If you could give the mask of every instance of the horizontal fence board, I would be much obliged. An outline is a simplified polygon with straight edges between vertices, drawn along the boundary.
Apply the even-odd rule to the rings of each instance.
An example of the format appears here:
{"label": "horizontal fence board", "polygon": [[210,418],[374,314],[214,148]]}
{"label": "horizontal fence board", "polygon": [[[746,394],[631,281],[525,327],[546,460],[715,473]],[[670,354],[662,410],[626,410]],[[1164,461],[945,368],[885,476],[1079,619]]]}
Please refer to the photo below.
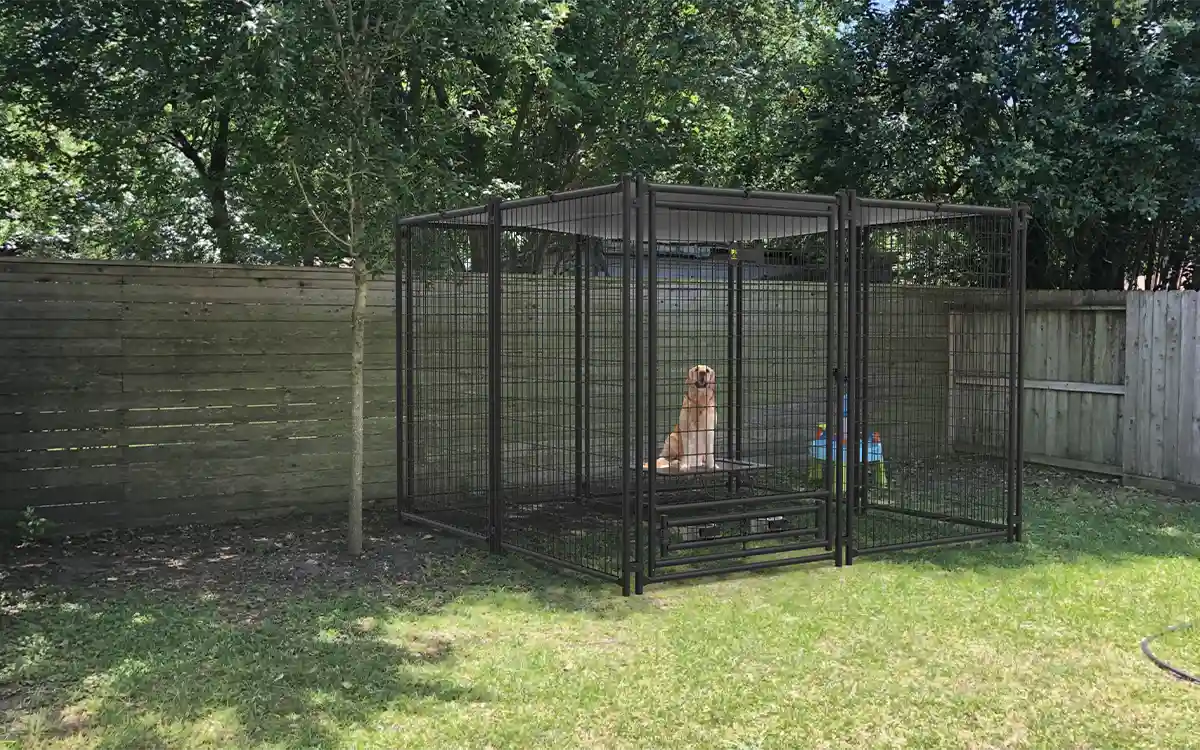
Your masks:
{"label": "horizontal fence board", "polygon": [[[349,473],[351,463],[350,440],[342,440],[344,451],[307,455],[285,454],[244,458],[221,458],[141,464],[127,463],[98,466],[76,466],[0,473],[0,490],[45,487],[66,487],[185,480],[195,481],[196,477],[210,476],[225,477],[342,469]],[[389,468],[394,479],[395,452],[375,450],[364,454],[364,466],[369,479],[377,468]]]}
{"label": "horizontal fence board", "polygon": [[[212,443],[266,441],[305,437],[323,437],[349,434],[349,419],[312,419],[286,422],[211,424],[203,425],[181,424],[176,426],[35,432],[0,435],[0,453],[68,448],[147,445],[186,442]],[[369,434],[395,431],[395,415],[364,419],[364,431]]]}
{"label": "horizontal fence board", "polygon": [[[18,414],[0,414],[0,434],[64,430],[112,429],[124,427],[147,427],[186,424],[203,425],[207,424],[326,419],[349,419],[351,406],[350,395],[347,388],[344,397],[334,399],[324,398],[319,401],[231,406],[207,406],[158,409],[64,410],[50,412],[34,411]],[[389,398],[364,401],[366,417],[396,415],[395,393],[391,390]]]}
{"label": "horizontal fence board", "polygon": [[[351,437],[347,434],[321,437],[309,437],[262,441],[222,442],[187,442],[175,444],[142,445],[131,447],[116,446],[85,449],[67,449],[0,453],[0,470],[7,471],[114,465],[118,463],[147,464],[170,462],[188,462],[197,460],[238,459],[287,455],[317,455],[350,450]],[[396,438],[393,431],[364,435],[366,451],[396,451]]]}
{"label": "horizontal fence board", "polygon": [[[333,355],[350,356],[352,346],[351,327],[347,324],[319,335],[261,335],[253,336],[203,335],[193,331],[191,336],[175,338],[109,338],[102,336],[70,338],[41,337],[7,338],[0,330],[0,356],[39,358],[71,358],[134,356],[214,356]],[[368,356],[394,361],[396,339],[373,332],[365,338],[365,350]]]}
{"label": "horizontal fence board", "polygon": [[[43,392],[14,395],[0,393],[0,414],[39,412],[167,409],[185,407],[230,407],[264,405],[280,405],[335,401],[349,403],[351,388],[347,378],[347,383],[338,385],[237,388],[220,388],[188,390],[132,391],[128,392],[102,393]],[[369,402],[392,399],[397,395],[395,383],[376,385],[368,382],[364,389],[364,398]]]}
{"label": "horizontal fence board", "polygon": [[[327,322],[350,321],[352,305],[306,305],[302,306],[241,304],[237,303],[167,303],[139,304],[116,302],[44,301],[40,300],[19,302],[0,299],[0,320],[164,321],[226,321]],[[385,320],[394,318],[394,308],[384,305],[372,305],[367,308],[366,315],[367,320]]]}
{"label": "horizontal fence board", "polygon": [[[316,280],[353,279],[353,271],[348,268],[324,266],[281,266],[179,263],[126,260],[66,260],[23,258],[5,258],[0,263],[0,274],[57,275],[143,276],[153,278],[184,276],[191,278],[290,278]],[[378,277],[379,281],[386,283],[394,279],[393,274],[385,273]]]}
{"label": "horizontal fence board", "polygon": [[[15,272],[5,269],[0,271],[0,284],[85,284],[93,286],[179,286],[213,288],[278,289],[314,289],[355,290],[355,282],[352,274],[331,274],[320,276],[281,274],[192,276],[185,273],[161,274],[134,273],[56,272]],[[394,281],[390,279],[368,282],[369,294],[394,292]]]}
{"label": "horizontal fence board", "polygon": [[[351,329],[350,318],[334,320],[299,322],[293,320],[255,321],[238,320],[230,321],[192,320],[167,321],[7,320],[0,328],[0,347],[10,346],[10,342],[25,342],[30,339],[65,346],[80,339],[101,339],[124,343],[127,352],[130,345],[148,347],[157,343],[183,340],[228,341],[233,345],[240,345],[244,342],[258,342],[267,346],[281,341],[312,339],[350,341]],[[370,320],[366,328],[367,345],[377,342],[394,342],[397,330],[394,318]]]}
{"label": "horizontal fence board", "polygon": [[[344,486],[306,488],[302,491],[284,492],[277,490],[244,492],[232,495],[182,498],[170,502],[148,503],[115,502],[49,506],[40,509],[40,513],[69,533],[76,533],[105,528],[141,527],[150,525],[224,522],[291,513],[343,510],[348,506],[349,490]],[[391,482],[364,483],[364,504],[395,499],[395,484]]]}
{"label": "horizontal fence board", "polygon": [[[124,390],[128,392],[166,390],[184,390],[225,389],[256,387],[272,387],[279,388],[302,387],[350,386],[350,372],[346,370],[289,371],[246,373],[224,373],[169,375],[128,375],[124,377]],[[364,386],[394,385],[396,381],[395,369],[364,370]]]}
{"label": "horizontal fence board", "polygon": [[[1036,390],[1113,395],[1124,395],[1126,386],[1101,383],[1066,381],[1032,380],[1026,379],[1023,384],[1026,390]],[[994,388],[1008,388],[1007,378],[985,377],[961,374],[956,374],[956,383],[967,386],[976,386]]]}
{"label": "horizontal fence board", "polygon": [[[7,375],[7,380],[17,381],[22,373],[31,381],[49,375],[63,376],[73,375],[83,380],[102,375],[133,376],[158,375],[253,374],[296,370],[317,371],[341,371],[349,373],[351,362],[350,352],[342,354],[281,354],[259,355],[248,354],[206,355],[196,354],[149,356],[39,357],[26,357],[21,360],[19,371],[15,372],[16,364],[0,365],[0,373]],[[391,369],[395,368],[395,356],[393,352],[369,352],[364,355],[365,370]]]}
{"label": "horizontal fence board", "polygon": [[[76,301],[81,302],[100,301],[107,302],[114,301],[125,304],[162,303],[229,303],[282,306],[350,306],[354,303],[355,291],[353,287],[328,288],[314,285],[289,287],[247,286],[197,286],[166,283],[161,285],[72,283],[59,281],[12,281],[0,275],[0,301]],[[381,289],[368,291],[367,306],[394,306],[394,289]]]}
{"label": "horizontal fence board", "polygon": [[[257,386],[290,387],[349,386],[350,374],[348,370],[331,369],[302,371],[271,371],[182,374],[138,374],[118,375],[99,373],[82,376],[77,372],[61,372],[50,370],[34,375],[29,373],[0,370],[0,393],[8,394],[60,392],[106,394],[138,391],[229,389]],[[372,386],[394,384],[396,377],[394,369],[369,369],[364,371],[364,384]]]}

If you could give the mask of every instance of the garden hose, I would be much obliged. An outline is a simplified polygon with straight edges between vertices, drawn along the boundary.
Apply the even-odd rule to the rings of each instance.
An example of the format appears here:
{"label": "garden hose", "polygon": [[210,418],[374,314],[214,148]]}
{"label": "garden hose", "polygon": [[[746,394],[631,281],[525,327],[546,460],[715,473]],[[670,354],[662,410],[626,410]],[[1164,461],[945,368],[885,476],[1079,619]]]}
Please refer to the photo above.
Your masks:
{"label": "garden hose", "polygon": [[1143,638],[1141,642],[1141,648],[1144,654],[1158,667],[1180,679],[1191,683],[1200,684],[1200,677],[1172,665],[1156,656],[1150,649],[1150,643],[1168,633],[1189,629],[1193,626],[1191,622],[1187,622],[1171,626],[1159,634]]}

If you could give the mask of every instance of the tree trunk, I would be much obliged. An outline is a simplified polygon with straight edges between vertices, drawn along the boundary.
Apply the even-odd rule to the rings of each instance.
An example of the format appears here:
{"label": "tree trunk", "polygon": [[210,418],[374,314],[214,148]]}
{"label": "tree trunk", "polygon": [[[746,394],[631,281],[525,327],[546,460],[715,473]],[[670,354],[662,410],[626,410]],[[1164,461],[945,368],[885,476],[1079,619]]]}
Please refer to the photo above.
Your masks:
{"label": "tree trunk", "polygon": [[364,363],[366,310],[369,278],[364,261],[356,258],[354,262],[355,295],[352,310],[352,329],[353,335],[351,373],[352,396],[351,409],[352,456],[348,541],[348,550],[351,555],[361,555],[363,540],[362,522],[363,506],[364,447]]}
{"label": "tree trunk", "polygon": [[212,179],[208,189],[208,194],[211,212],[208,222],[214,232],[221,264],[236,264],[238,260],[228,207],[223,177]]}

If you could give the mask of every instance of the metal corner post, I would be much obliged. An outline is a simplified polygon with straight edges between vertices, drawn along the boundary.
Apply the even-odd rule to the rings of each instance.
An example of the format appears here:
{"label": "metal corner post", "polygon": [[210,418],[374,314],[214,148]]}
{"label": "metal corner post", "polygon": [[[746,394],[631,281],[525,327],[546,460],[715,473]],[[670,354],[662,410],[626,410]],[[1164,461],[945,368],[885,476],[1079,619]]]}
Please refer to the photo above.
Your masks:
{"label": "metal corner post", "polygon": [[857,241],[857,198],[854,190],[848,190],[845,197],[847,282],[847,327],[848,371],[846,394],[846,430],[839,436],[845,443],[843,460],[846,464],[838,482],[844,477],[845,509],[844,519],[845,565],[852,565],[855,554],[854,518],[857,501],[857,483],[859,446],[855,444],[858,434],[859,412],[859,381],[861,377],[860,326],[860,274]]}
{"label": "metal corner post", "polygon": [[633,184],[629,175],[623,175],[621,181],[622,209],[622,301],[621,305],[622,315],[622,402],[621,455],[623,459],[622,471],[621,560],[621,583],[623,596],[631,596],[631,499],[630,495],[631,399],[631,314],[631,224],[633,220],[634,204]]}
{"label": "metal corner post", "polygon": [[847,333],[847,294],[843,291],[847,285],[846,218],[848,208],[844,191],[838,191],[836,204],[835,253],[832,283],[836,289],[835,329],[832,335],[835,350],[833,365],[833,388],[830,398],[834,405],[828,412],[833,415],[828,426],[832,435],[833,451],[833,470],[829,479],[834,495],[835,566],[840,567],[845,563],[846,524],[844,507],[846,502],[844,482],[845,456],[841,446],[843,434],[841,417],[843,386],[847,381],[848,338]]}
{"label": "metal corner post", "polygon": [[406,460],[405,447],[406,402],[405,391],[407,380],[404,351],[406,340],[404,328],[405,312],[407,305],[407,290],[404,280],[405,267],[403,253],[405,243],[403,234],[406,230],[398,217],[393,224],[394,238],[394,314],[396,326],[395,341],[396,393],[396,459],[397,463],[396,498],[397,519],[402,524],[410,499],[406,495],[406,474],[410,470]]}
{"label": "metal corner post", "polygon": [[[866,512],[870,490],[868,483],[868,426],[870,418],[870,317],[871,295],[871,268],[869,246],[859,235],[857,221],[855,225],[855,248],[858,254],[858,272],[860,277],[859,350],[860,355],[859,374],[859,400],[855,433],[856,471],[855,476],[856,510],[860,515]],[[859,216],[857,195],[852,191],[853,208],[852,216]],[[864,233],[869,239],[869,233]]]}
{"label": "metal corner post", "polygon": [[1011,543],[1016,540],[1017,516],[1016,488],[1019,459],[1017,441],[1018,419],[1021,386],[1019,374],[1019,307],[1020,303],[1018,261],[1019,252],[1020,210],[1018,204],[1012,203],[1009,219],[1008,276],[1009,319],[1008,346],[1008,403],[1007,436],[1005,449],[1006,465],[1006,515],[1007,541]]}
{"label": "metal corner post", "polygon": [[1017,315],[1016,366],[1017,380],[1015,434],[1016,447],[1015,529],[1014,540],[1019,543],[1023,540],[1023,514],[1024,462],[1025,350],[1025,333],[1027,269],[1027,240],[1030,209],[1027,204],[1019,204],[1017,213],[1019,220],[1019,233],[1015,259],[1017,283]]}
{"label": "metal corner post", "polygon": [[646,566],[647,535],[643,491],[644,473],[642,469],[643,431],[645,423],[643,416],[644,390],[646,379],[643,363],[643,264],[642,259],[643,239],[642,228],[645,211],[646,192],[644,178],[640,174],[636,180],[634,200],[634,243],[633,254],[635,261],[635,317],[633,343],[635,355],[634,430],[635,502],[635,593],[640,595],[644,593]]}
{"label": "metal corner post", "polygon": [[[648,467],[646,474],[646,500],[648,525],[652,528],[656,523],[656,485],[657,473],[654,446],[656,439],[657,408],[658,322],[657,236],[656,193],[648,189],[642,198],[646,205],[645,210],[647,218],[647,318],[646,415],[646,456]],[[648,542],[646,548],[648,575],[652,577],[657,566],[658,546],[654,541],[649,539],[649,529],[647,529]]]}
{"label": "metal corner post", "polygon": [[502,260],[501,246],[502,234],[502,219],[501,202],[498,198],[490,201],[488,205],[488,349],[488,388],[489,400],[488,423],[488,495],[489,517],[488,543],[491,552],[500,552],[504,546],[502,536],[504,515],[502,491],[502,388],[501,375],[502,369],[501,282]]}
{"label": "metal corner post", "polygon": [[827,373],[825,395],[826,406],[825,453],[823,461],[823,483],[826,494],[824,520],[828,551],[834,552],[835,566],[841,566],[841,545],[839,513],[836,499],[840,496],[836,490],[836,481],[834,452],[839,447],[834,440],[835,406],[838,399],[838,360],[837,343],[838,337],[836,293],[839,243],[837,237],[840,227],[840,205],[831,205],[827,228],[825,267],[826,280],[825,323]]}

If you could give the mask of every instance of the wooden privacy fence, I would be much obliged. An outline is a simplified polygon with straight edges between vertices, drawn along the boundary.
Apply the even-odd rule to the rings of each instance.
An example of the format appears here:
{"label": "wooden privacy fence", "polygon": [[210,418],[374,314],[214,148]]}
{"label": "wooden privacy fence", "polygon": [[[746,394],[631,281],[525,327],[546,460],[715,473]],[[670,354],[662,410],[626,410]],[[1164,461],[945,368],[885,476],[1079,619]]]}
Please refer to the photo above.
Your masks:
{"label": "wooden privacy fence", "polygon": [[[0,260],[0,522],[31,505],[67,530],[243,518],[289,511],[341,509],[348,498],[351,274],[343,269],[288,268]],[[1091,293],[1029,292],[1026,327],[1025,447],[1030,461],[1120,475],[1144,486],[1187,494],[1200,484],[1200,354],[1197,350],[1200,304],[1197,293]],[[1006,322],[1000,300],[991,311],[960,291],[883,287],[872,308],[872,429],[884,433],[893,457],[903,451],[992,450],[1003,414]],[[479,365],[486,339],[486,298],[458,288],[440,297],[430,286],[422,303],[443,312],[425,319],[454,341],[423,356],[447,358],[418,385],[453,407],[428,416],[420,456],[446,475],[449,460],[460,474],[471,467],[463,442],[478,425],[455,422],[455,407],[463,412],[461,384]],[[395,497],[395,333],[393,280],[374,281],[369,297],[366,360],[366,500],[385,501]],[[545,313],[525,319],[529,300],[558,311],[562,304],[547,277],[525,287],[514,279],[506,302],[513,367],[559,366],[518,356],[523,340],[552,335]],[[815,317],[785,341],[768,329],[747,342],[768,372],[767,352],[819,351],[824,308],[806,297],[804,312]],[[781,314],[800,292],[775,283],[756,290],[747,314]],[[593,344],[597,356],[614,356],[615,318],[598,323]],[[818,365],[805,370],[795,391],[818,393],[825,374]],[[508,394],[508,409],[541,408],[563,394],[539,393],[529,407],[516,391]],[[709,355],[664,342],[666,362]],[[762,421],[790,406],[762,402]],[[613,301],[597,287],[596,309]],[[824,417],[818,403],[805,421]],[[570,296],[571,280],[563,280],[562,298]],[[519,447],[522,438],[514,429],[507,438]]]}
{"label": "wooden privacy fence", "polygon": [[[350,311],[353,298],[352,276],[345,270],[5,260],[0,266],[0,514],[10,516],[31,505],[66,530],[245,517],[288,509],[317,510],[346,505],[349,479]],[[369,298],[366,355],[366,500],[394,498],[395,394],[393,299],[390,279],[376,282]]]}
{"label": "wooden privacy fence", "polygon": [[[1200,496],[1200,292],[1096,292],[1028,291],[1025,334],[1024,444],[1026,461],[1123,477],[1127,484],[1187,496]],[[964,449],[974,449],[971,438],[980,410],[976,406],[993,382],[974,373],[971,363],[981,356],[972,349],[1000,324],[1001,316],[996,312],[951,313],[950,379],[953,384],[948,420],[953,443]]]}

